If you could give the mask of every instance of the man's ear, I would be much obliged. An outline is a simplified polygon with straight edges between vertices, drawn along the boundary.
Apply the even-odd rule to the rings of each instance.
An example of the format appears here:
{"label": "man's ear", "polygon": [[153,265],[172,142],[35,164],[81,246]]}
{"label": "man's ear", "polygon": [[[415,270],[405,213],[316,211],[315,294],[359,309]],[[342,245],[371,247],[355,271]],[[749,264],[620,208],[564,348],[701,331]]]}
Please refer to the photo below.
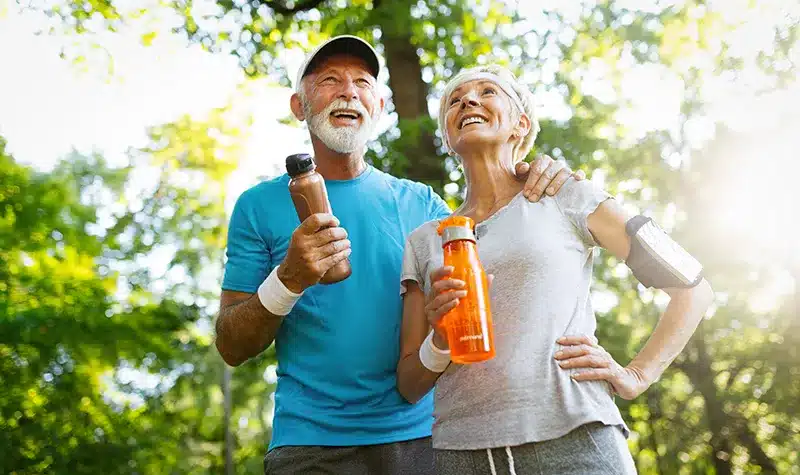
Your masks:
{"label": "man's ear", "polygon": [[294,93],[290,99],[290,107],[293,114],[300,122],[305,121],[306,119],[303,106],[302,101],[298,93]]}

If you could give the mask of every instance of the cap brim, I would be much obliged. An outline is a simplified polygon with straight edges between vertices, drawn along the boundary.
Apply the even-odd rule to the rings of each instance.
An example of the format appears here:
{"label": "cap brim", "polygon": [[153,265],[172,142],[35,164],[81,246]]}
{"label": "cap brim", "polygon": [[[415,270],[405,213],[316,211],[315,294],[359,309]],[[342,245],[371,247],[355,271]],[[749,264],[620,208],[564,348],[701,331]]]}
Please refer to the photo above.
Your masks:
{"label": "cap brim", "polygon": [[334,55],[341,54],[351,55],[363,59],[366,63],[373,77],[377,78],[380,71],[380,66],[377,54],[373,48],[363,40],[359,38],[351,36],[341,36],[331,40],[324,44],[310,57],[299,78],[301,80],[318,66],[325,59]]}

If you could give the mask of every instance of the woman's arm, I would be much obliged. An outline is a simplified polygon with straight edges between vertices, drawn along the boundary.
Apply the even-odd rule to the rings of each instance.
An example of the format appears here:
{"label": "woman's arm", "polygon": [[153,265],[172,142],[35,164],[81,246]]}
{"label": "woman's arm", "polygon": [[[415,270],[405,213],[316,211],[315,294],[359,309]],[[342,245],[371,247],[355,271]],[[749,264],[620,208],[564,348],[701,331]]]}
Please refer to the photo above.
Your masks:
{"label": "woman's arm", "polygon": [[[420,349],[423,344],[431,344],[442,351],[448,350],[446,335],[438,323],[444,314],[459,304],[459,298],[466,296],[466,291],[460,290],[464,285],[463,281],[445,278],[452,272],[452,268],[445,267],[434,271],[431,276],[433,299],[428,299],[415,281],[406,281],[407,290],[404,295],[401,334],[400,359],[397,368],[397,387],[402,396],[411,403],[415,403],[432,389],[441,372],[431,371],[423,365],[420,356]],[[436,328],[432,341],[425,341],[432,325]]]}
{"label": "woman's arm", "polygon": [[[713,301],[714,295],[709,283],[704,279],[697,285],[690,288],[669,288],[664,290],[670,297],[670,301],[645,345],[629,364],[624,368],[619,365],[601,348],[585,337],[566,337],[558,342],[569,346],[556,354],[556,358],[562,361],[561,366],[565,368],[592,368],[575,374],[575,380],[607,380],[613,385],[616,392],[626,399],[633,399],[649,387],[663,372],[684,348],[695,331],[706,311]],[[628,217],[623,208],[614,200],[605,200],[588,218],[588,227],[597,242],[621,260],[627,259],[632,239],[627,235],[625,227]]]}

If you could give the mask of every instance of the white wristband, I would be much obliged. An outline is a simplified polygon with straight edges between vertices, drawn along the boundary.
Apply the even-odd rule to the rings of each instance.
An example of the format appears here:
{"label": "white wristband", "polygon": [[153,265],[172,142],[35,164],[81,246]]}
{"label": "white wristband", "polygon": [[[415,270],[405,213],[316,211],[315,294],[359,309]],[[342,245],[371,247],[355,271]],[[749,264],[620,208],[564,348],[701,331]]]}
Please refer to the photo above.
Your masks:
{"label": "white wristband", "polygon": [[259,300],[268,311],[275,315],[284,316],[288,314],[302,295],[302,292],[298,294],[291,291],[281,282],[277,275],[277,271],[278,267],[275,267],[269,275],[259,287],[257,292]]}
{"label": "white wristband", "polygon": [[444,371],[451,362],[449,350],[444,350],[437,348],[433,342],[434,333],[432,329],[420,347],[419,354],[420,360],[424,367],[433,372],[440,373]]}

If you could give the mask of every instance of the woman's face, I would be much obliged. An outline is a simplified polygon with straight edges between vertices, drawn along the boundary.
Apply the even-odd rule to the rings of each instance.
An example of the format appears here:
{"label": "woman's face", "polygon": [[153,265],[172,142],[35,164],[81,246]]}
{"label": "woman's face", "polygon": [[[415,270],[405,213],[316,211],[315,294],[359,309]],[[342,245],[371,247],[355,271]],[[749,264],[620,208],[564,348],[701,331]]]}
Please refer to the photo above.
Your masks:
{"label": "woman's face", "polygon": [[508,142],[517,124],[514,120],[515,110],[510,98],[492,81],[481,79],[467,82],[461,85],[452,92],[445,104],[447,110],[445,115],[446,131],[450,145],[456,153],[463,156],[462,151],[472,146],[490,144],[503,144]]}

